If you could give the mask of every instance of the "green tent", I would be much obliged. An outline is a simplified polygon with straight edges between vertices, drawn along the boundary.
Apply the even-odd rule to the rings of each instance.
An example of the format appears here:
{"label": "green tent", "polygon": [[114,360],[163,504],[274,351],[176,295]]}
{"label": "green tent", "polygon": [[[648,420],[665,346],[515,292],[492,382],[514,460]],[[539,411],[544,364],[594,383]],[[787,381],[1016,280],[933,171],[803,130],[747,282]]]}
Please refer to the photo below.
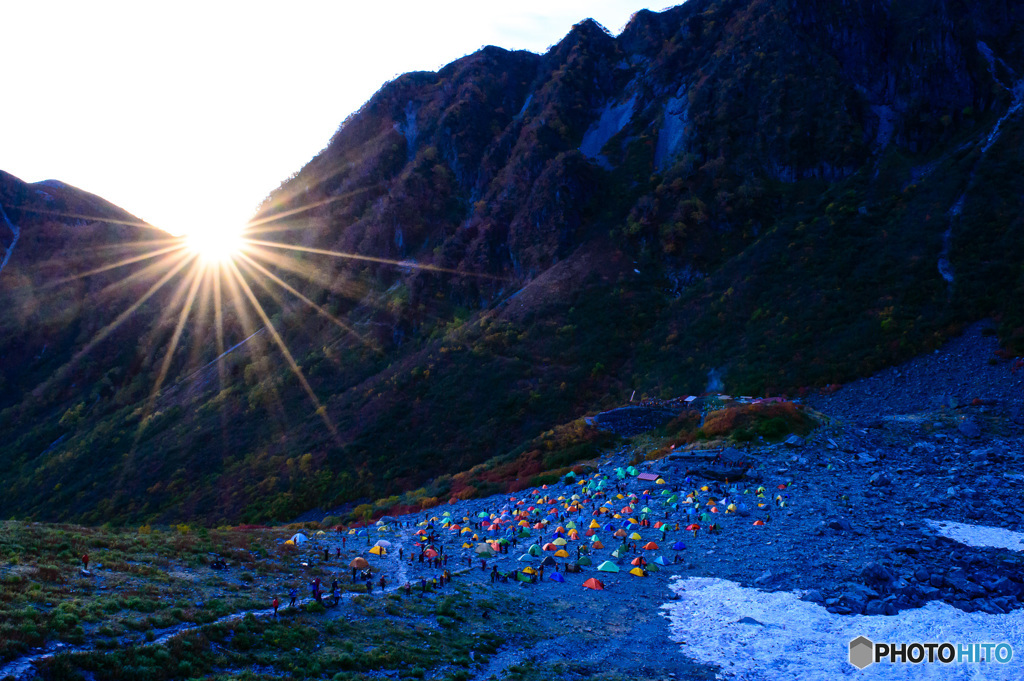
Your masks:
{"label": "green tent", "polygon": [[636,476],[640,473],[639,472],[634,466],[630,466],[626,469],[626,473],[631,476]]}
{"label": "green tent", "polygon": [[520,561],[531,561],[536,559],[536,557],[529,554],[530,553],[526,553],[521,555],[518,559]]}
{"label": "green tent", "polygon": [[578,565],[583,566],[590,566],[593,564],[590,558],[584,555],[577,561]]}
{"label": "green tent", "polygon": [[611,556],[617,559],[621,558],[624,556],[626,552],[620,547],[615,550],[611,553]]}
{"label": "green tent", "polygon": [[606,561],[599,565],[597,569],[604,572],[618,573],[620,571],[618,566],[610,561]]}
{"label": "green tent", "polygon": [[516,576],[517,581],[524,582],[528,583],[531,582],[531,576],[522,572],[518,572]]}
{"label": "green tent", "polygon": [[541,546],[534,544],[529,547],[528,552],[531,556],[539,557],[542,553]]}

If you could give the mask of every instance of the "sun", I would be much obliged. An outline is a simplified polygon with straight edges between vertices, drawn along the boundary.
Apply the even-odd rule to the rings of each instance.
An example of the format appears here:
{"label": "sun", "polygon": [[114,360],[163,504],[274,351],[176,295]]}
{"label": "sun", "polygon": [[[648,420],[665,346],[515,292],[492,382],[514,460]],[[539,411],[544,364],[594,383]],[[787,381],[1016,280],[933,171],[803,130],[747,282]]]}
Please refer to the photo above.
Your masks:
{"label": "sun", "polygon": [[195,253],[202,261],[209,263],[225,263],[242,251],[244,226],[233,227],[208,225],[194,227],[185,232],[184,236],[189,249]]}

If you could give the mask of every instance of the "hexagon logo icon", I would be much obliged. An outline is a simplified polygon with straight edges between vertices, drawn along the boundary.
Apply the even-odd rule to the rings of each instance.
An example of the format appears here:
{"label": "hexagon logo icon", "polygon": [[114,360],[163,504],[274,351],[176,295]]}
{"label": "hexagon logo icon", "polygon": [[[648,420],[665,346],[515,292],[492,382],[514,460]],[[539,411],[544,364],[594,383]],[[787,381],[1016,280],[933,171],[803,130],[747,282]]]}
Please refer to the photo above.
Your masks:
{"label": "hexagon logo icon", "polygon": [[852,665],[862,670],[873,663],[874,659],[874,643],[864,636],[860,636],[855,639],[851,640],[849,644],[849,660]]}

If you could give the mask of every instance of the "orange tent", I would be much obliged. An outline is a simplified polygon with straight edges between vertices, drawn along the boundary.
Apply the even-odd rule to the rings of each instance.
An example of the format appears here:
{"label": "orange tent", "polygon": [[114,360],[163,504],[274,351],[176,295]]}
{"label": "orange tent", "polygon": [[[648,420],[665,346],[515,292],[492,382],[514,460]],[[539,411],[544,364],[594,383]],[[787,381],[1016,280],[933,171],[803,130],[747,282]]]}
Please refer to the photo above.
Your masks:
{"label": "orange tent", "polygon": [[660,547],[654,542],[652,541],[644,545],[643,549],[646,550],[656,550]]}
{"label": "orange tent", "polygon": [[434,558],[438,556],[438,552],[431,548],[427,548],[422,554],[427,558]]}
{"label": "orange tent", "polygon": [[604,584],[599,580],[595,578],[590,578],[583,583],[584,588],[595,590],[604,590]]}

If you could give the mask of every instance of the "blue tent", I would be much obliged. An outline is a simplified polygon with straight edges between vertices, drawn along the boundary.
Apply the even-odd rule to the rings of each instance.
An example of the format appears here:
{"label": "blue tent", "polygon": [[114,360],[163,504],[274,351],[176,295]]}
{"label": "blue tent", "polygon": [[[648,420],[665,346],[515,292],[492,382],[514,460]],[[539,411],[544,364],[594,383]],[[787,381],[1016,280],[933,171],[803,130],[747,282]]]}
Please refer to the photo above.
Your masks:
{"label": "blue tent", "polygon": [[677,541],[676,543],[672,545],[671,549],[678,551],[684,550],[687,546],[681,541]]}
{"label": "blue tent", "polygon": [[551,574],[551,580],[556,582],[563,583],[566,581],[560,572],[556,572]]}

